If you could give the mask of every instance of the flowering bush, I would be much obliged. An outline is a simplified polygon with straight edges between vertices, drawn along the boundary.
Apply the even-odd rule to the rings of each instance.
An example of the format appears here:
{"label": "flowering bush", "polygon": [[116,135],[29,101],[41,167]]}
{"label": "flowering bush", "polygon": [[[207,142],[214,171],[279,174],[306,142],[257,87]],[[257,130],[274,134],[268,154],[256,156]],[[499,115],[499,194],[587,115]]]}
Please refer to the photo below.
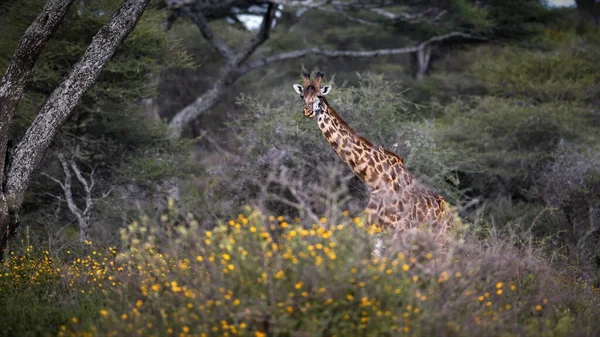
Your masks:
{"label": "flowering bush", "polygon": [[[192,215],[182,215],[172,208],[157,224],[145,219],[133,223],[121,231],[122,248],[92,251],[83,257],[68,258],[69,262],[52,259],[46,253],[34,260],[15,256],[4,263],[0,283],[3,292],[16,287],[27,291],[41,282],[58,285],[53,289],[63,297],[83,301],[84,297],[97,299],[92,306],[79,303],[80,312],[62,320],[60,327],[48,332],[61,335],[139,336],[323,336],[520,335],[569,336],[576,331],[589,336],[599,331],[593,321],[600,305],[598,291],[585,284],[572,284],[569,278],[563,279],[533,253],[498,240],[478,242],[470,238],[441,240],[424,231],[407,232],[395,237],[381,228],[365,226],[361,218],[350,218],[348,214],[334,225],[324,218],[318,223],[304,225],[300,219],[267,216],[251,209],[209,231],[202,231]],[[383,242],[383,252],[372,254],[377,239]],[[41,263],[42,267],[30,268],[28,263]]]}

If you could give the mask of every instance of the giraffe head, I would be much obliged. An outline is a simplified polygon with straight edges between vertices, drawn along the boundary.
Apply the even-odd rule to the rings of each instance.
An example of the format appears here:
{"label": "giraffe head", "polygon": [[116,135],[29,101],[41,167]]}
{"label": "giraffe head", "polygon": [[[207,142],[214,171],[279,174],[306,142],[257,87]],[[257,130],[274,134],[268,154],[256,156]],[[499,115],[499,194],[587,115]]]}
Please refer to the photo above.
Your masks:
{"label": "giraffe head", "polygon": [[313,118],[327,110],[327,105],[324,96],[331,92],[331,86],[329,85],[321,87],[322,79],[324,74],[318,71],[313,82],[311,79],[309,73],[304,73],[304,85],[296,84],[293,85],[294,89],[304,102],[304,115],[310,118]]}

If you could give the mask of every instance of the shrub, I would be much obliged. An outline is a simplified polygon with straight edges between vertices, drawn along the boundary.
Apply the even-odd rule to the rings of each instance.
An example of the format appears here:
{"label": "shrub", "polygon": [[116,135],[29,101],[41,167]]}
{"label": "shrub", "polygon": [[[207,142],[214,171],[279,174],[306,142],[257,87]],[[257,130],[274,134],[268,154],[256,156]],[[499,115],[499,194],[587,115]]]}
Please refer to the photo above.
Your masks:
{"label": "shrub", "polygon": [[467,175],[465,181],[475,194],[483,194],[488,197],[494,197],[499,195],[530,199],[532,194],[526,192],[531,188],[544,166],[552,160],[552,154],[561,140],[570,141],[581,144],[597,145],[597,127],[589,122],[589,109],[575,104],[561,104],[551,103],[537,104],[521,100],[486,96],[488,97],[456,100],[451,104],[436,107],[445,115],[437,123],[437,141],[447,147],[460,148],[462,160],[458,168]]}
{"label": "shrub", "polygon": [[[588,100],[598,93],[597,81],[600,76],[600,71],[597,65],[597,60],[600,55],[600,47],[597,39],[592,37],[586,38],[581,38],[573,36],[562,38],[548,36],[537,48],[510,47],[482,49],[472,67],[473,74],[486,83],[490,90],[497,95],[512,97],[524,97],[543,102],[554,101],[577,101]],[[553,31],[547,31],[546,35],[552,35]]]}
{"label": "shrub", "polygon": [[[198,223],[191,214],[183,215],[173,208],[163,216],[160,224],[145,219],[131,224],[121,232],[123,245],[120,252],[95,250],[84,256],[65,260],[43,256],[39,260],[52,267],[26,271],[18,282],[8,282],[15,279],[23,259],[15,258],[3,266],[0,292],[4,293],[18,283],[24,291],[36,286],[33,280],[41,275],[51,275],[61,286],[53,289],[58,295],[51,298],[51,302],[65,303],[65,298],[79,304],[78,311],[62,314],[52,328],[42,332],[63,335],[138,335],[229,336],[358,335],[372,336],[403,335],[544,335],[593,335],[598,332],[594,321],[598,313],[600,294],[587,284],[553,271],[547,261],[529,244],[516,249],[514,239],[505,233],[491,232],[486,240],[466,237],[461,241],[436,239],[426,231],[411,231],[395,237],[378,228],[366,228],[361,218],[346,218],[336,224],[322,218],[318,224],[303,223],[301,219],[267,217],[252,209],[209,231],[198,230]],[[371,254],[377,239],[383,240],[385,249],[379,258]],[[91,306],[83,304],[86,296],[102,298]],[[40,312],[39,323],[46,317]]]}

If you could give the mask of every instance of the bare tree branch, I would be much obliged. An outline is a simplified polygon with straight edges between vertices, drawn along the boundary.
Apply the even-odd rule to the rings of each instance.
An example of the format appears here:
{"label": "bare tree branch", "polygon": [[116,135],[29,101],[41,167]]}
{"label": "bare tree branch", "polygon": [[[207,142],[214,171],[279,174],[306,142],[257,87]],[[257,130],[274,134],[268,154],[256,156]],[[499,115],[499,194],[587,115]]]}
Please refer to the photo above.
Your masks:
{"label": "bare tree branch", "polygon": [[235,65],[238,66],[247,60],[257,48],[269,38],[271,28],[272,28],[274,12],[275,6],[271,3],[269,3],[265,14],[262,21],[261,26],[258,32],[242,49],[235,58]]}
{"label": "bare tree branch", "polygon": [[331,13],[340,14],[347,18],[350,21],[355,22],[366,25],[377,26],[382,24],[378,22],[374,22],[362,19],[349,15],[346,11],[324,7],[315,7],[315,9],[322,11]]}
{"label": "bare tree branch", "polygon": [[[480,40],[486,39],[461,32],[453,32],[446,34],[433,37],[415,46],[390,49],[382,49],[371,51],[351,51],[329,50],[318,48],[308,48],[279,54],[271,56],[258,60],[250,62],[243,66],[230,62],[225,68],[211,89],[181,110],[173,117],[169,124],[173,129],[177,135],[181,136],[184,127],[190,124],[205,112],[217,104],[220,99],[224,94],[224,89],[230,84],[234,82],[240,77],[257,68],[265,66],[269,64],[294,59],[310,55],[322,55],[333,58],[338,57],[360,57],[367,58],[387,55],[408,54],[430,49],[429,48],[431,44],[459,37],[467,39]],[[262,27],[257,36],[262,34]],[[259,40],[261,44],[264,40]],[[427,62],[430,57],[426,57]],[[245,53],[243,50],[240,54]],[[239,55],[234,58],[238,59]]]}
{"label": "bare tree branch", "polygon": [[260,45],[268,39],[272,25],[275,8],[273,4],[269,3],[260,28],[254,37],[243,47],[241,51],[231,58],[228,61],[221,72],[219,77],[215,82],[212,88],[176,114],[172,119],[169,124],[177,135],[180,136],[184,128],[196,119],[203,113],[215,105],[224,93],[224,88],[234,82],[239,78],[237,71],[241,64],[245,62]]}
{"label": "bare tree branch", "polygon": [[245,74],[254,69],[262,67],[272,63],[299,58],[308,55],[322,55],[333,58],[340,57],[346,57],[363,58],[390,55],[407,54],[417,52],[424,49],[431,44],[457,37],[461,37],[466,39],[481,40],[486,40],[483,38],[460,32],[453,32],[446,34],[433,37],[423,42],[416,46],[388,49],[382,49],[370,51],[353,51],[327,50],[319,48],[308,48],[279,54],[271,56],[251,62],[238,70],[240,76]]}
{"label": "bare tree branch", "polygon": [[314,0],[270,0],[271,3],[294,7],[304,7],[311,8],[320,7],[329,4],[333,2],[332,0],[322,0],[318,1]]}
{"label": "bare tree branch", "polygon": [[[44,172],[43,171],[42,175],[48,178],[58,184],[64,192],[65,188],[65,185],[58,179]],[[53,195],[49,193],[45,193],[56,198],[60,198],[57,196]]]}
{"label": "bare tree branch", "polygon": [[381,15],[389,19],[394,20],[399,20],[404,21],[409,23],[432,22],[438,21],[441,17],[447,13],[447,10],[439,10],[435,8],[428,8],[421,12],[414,14],[410,14],[403,12],[398,13],[394,13],[387,11],[382,8],[371,8],[370,11],[377,14]]}
{"label": "bare tree branch", "polygon": [[[89,175],[89,181],[85,179],[83,174],[73,158],[67,160],[63,154],[59,153],[57,156],[62,168],[65,177],[64,182],[43,172],[42,174],[60,185],[64,194],[64,198],[47,193],[45,193],[60,200],[66,201],[69,211],[76,217],[80,232],[80,240],[83,242],[88,240],[88,232],[92,225],[91,220],[92,209],[95,203],[94,200],[99,200],[93,198],[93,192],[95,169],[94,167]],[[72,189],[72,175],[71,170],[75,174],[76,178],[84,190],[84,195],[85,207],[83,210],[76,204]],[[112,190],[112,189],[102,194],[101,199],[106,198]]]}
{"label": "bare tree branch", "polygon": [[402,0],[359,0],[351,1],[329,0],[269,0],[269,2],[276,4],[293,7],[316,8],[326,6],[330,6],[340,10],[353,10],[353,11],[372,8],[377,8],[401,5],[406,5],[413,4],[418,1]]}
{"label": "bare tree branch", "polygon": [[227,60],[233,59],[234,55],[233,51],[227,46],[225,42],[220,39],[215,33],[209,25],[205,17],[202,13],[198,11],[194,11],[190,6],[185,6],[181,8],[181,10],[185,16],[196,25],[204,38],[210,42],[221,55],[221,56]]}
{"label": "bare tree branch", "polygon": [[85,192],[85,199],[86,207],[82,213],[86,214],[90,211],[93,204],[92,196],[93,178],[94,170],[90,175],[90,181],[89,185],[83,176],[79,168],[73,159],[71,159],[70,164],[71,169],[75,174],[77,179],[83,187]]}

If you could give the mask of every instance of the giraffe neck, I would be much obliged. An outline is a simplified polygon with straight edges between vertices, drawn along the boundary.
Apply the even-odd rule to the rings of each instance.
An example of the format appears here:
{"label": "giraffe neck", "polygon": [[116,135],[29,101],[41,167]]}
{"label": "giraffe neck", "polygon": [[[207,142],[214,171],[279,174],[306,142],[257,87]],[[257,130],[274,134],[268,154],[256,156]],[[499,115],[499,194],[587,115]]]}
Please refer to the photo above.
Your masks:
{"label": "giraffe neck", "polygon": [[387,184],[394,184],[393,189],[397,192],[413,182],[413,178],[404,167],[403,159],[395,154],[373,144],[356,133],[336,112],[325,100],[326,110],[317,117],[317,123],[324,136],[327,141],[338,155],[363,182],[368,186],[371,191],[376,190]]}

